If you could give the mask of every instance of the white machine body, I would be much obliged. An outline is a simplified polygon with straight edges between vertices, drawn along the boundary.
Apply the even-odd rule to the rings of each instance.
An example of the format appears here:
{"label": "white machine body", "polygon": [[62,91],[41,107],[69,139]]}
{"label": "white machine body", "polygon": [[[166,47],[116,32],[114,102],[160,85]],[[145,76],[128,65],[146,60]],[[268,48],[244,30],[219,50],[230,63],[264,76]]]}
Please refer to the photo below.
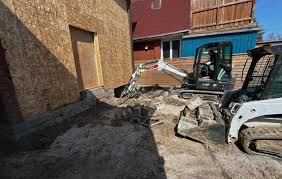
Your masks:
{"label": "white machine body", "polygon": [[277,115],[281,114],[282,106],[282,98],[277,98],[275,99],[270,99],[255,101],[248,102],[241,104],[238,103],[232,104],[233,111],[232,109],[231,111],[234,115],[231,120],[230,127],[227,134],[227,142],[229,143],[233,143],[237,141],[238,139],[238,135],[239,131],[243,125],[245,125],[249,127],[254,127],[264,125],[262,126],[267,126],[280,125],[282,128],[282,118],[273,118],[269,117],[266,122],[266,118],[258,118],[264,116]]}

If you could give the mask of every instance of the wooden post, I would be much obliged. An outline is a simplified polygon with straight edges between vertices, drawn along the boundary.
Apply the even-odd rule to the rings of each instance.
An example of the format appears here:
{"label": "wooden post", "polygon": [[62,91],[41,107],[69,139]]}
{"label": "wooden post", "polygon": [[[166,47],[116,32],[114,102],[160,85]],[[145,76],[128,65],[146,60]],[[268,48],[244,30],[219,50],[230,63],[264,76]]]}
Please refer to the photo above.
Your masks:
{"label": "wooden post", "polygon": [[251,13],[253,14],[249,15],[252,17],[251,22],[252,23],[254,23],[255,15],[255,11],[256,7],[255,9],[256,5],[256,0],[252,0],[252,9]]}

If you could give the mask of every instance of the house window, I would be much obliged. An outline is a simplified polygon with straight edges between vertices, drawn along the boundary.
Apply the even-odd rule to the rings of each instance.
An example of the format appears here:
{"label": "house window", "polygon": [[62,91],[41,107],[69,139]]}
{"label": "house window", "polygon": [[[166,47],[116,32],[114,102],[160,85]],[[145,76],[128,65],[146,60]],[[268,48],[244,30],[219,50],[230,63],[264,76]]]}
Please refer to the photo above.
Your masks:
{"label": "house window", "polygon": [[176,41],[172,41],[172,58],[178,58],[180,55],[180,41],[178,40],[174,40]]}
{"label": "house window", "polygon": [[163,49],[162,47],[163,54],[163,58],[170,58],[170,41],[166,41],[168,42],[163,42],[163,47],[162,45]]}
{"label": "house window", "polygon": [[169,41],[163,41],[162,44],[161,58],[176,58],[180,57],[180,40],[171,40]]}
{"label": "house window", "polygon": [[161,7],[161,1],[163,0],[152,0],[151,8],[154,9],[160,9]]}

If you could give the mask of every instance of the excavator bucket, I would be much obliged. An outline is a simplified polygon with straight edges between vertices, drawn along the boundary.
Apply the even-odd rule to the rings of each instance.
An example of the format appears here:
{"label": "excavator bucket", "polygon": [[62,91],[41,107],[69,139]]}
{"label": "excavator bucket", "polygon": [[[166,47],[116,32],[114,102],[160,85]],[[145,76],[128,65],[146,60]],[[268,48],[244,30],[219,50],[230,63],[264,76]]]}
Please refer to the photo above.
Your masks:
{"label": "excavator bucket", "polygon": [[210,125],[202,126],[195,128],[180,130],[178,130],[178,134],[187,138],[191,139],[195,141],[209,145],[224,145],[225,143],[225,126],[221,124],[212,124]]}
{"label": "excavator bucket", "polygon": [[196,96],[187,101],[186,106],[182,112],[181,110],[179,121],[177,127],[177,133],[182,136],[208,145],[225,145],[225,124],[219,111],[218,108],[214,102],[206,101],[202,100],[199,96]]}

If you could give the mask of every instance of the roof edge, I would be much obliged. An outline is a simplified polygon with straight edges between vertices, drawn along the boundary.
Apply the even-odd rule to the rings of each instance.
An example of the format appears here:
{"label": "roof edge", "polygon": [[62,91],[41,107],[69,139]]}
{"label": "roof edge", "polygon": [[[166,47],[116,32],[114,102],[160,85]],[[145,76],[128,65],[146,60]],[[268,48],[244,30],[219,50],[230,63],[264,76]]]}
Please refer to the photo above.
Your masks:
{"label": "roof edge", "polygon": [[281,43],[282,45],[282,40],[266,40],[268,41],[263,41],[257,42],[257,44],[261,44],[272,43]]}
{"label": "roof edge", "polygon": [[134,41],[141,40],[148,40],[154,38],[166,36],[176,34],[187,32],[189,32],[188,28],[187,30],[179,30],[181,31],[172,32],[161,34],[148,36],[144,36],[136,38],[133,38]]}
{"label": "roof edge", "polygon": [[235,33],[247,32],[252,31],[258,31],[261,29],[258,27],[251,27],[253,28],[249,28],[239,29],[226,31],[214,32],[206,33],[198,34],[194,34],[183,36],[183,38],[188,38],[197,37],[208,36],[221,35]]}

